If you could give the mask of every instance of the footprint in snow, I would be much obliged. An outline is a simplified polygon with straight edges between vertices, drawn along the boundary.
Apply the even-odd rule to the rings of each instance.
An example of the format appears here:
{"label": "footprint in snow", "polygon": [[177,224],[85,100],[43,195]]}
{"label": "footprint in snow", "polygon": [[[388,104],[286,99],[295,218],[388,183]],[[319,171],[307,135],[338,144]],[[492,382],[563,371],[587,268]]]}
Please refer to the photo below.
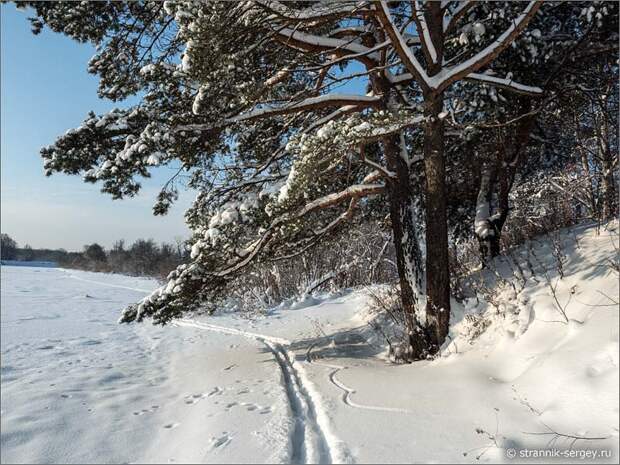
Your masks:
{"label": "footprint in snow", "polygon": [[216,437],[211,438],[211,445],[210,443],[209,451],[219,448],[222,448],[227,446],[232,440],[232,436],[227,433],[228,432],[223,432],[222,436]]}
{"label": "footprint in snow", "polygon": [[140,411],[134,411],[133,414],[134,416],[138,416],[143,415],[147,413],[152,413],[156,410],[160,408],[159,407],[158,405],[154,405],[149,409],[143,409]]}
{"label": "footprint in snow", "polygon": [[205,397],[205,395],[201,394],[192,394],[194,395],[189,395],[185,397],[185,403],[189,405],[197,403]]}
{"label": "footprint in snow", "polygon": [[246,410],[249,411],[253,411],[258,409],[259,407],[258,405],[250,403],[242,403],[241,405],[246,407]]}
{"label": "footprint in snow", "polygon": [[271,413],[272,409],[272,408],[268,406],[266,407],[261,407],[260,405],[252,403],[241,403],[241,405],[245,407],[247,411],[257,411],[258,409],[258,413],[262,414],[266,414]]}
{"label": "footprint in snow", "polygon": [[224,391],[219,387],[214,387],[208,394],[207,392],[207,397],[210,397],[216,395],[221,395]]}

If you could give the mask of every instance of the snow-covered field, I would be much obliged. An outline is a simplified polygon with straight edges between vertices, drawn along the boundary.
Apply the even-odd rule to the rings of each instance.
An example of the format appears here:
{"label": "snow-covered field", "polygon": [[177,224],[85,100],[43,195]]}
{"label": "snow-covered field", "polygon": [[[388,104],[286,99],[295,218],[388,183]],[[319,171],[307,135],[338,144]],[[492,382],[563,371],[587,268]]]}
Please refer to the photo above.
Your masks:
{"label": "snow-covered field", "polygon": [[[556,447],[562,452],[572,446],[574,462],[582,462],[587,449],[589,463],[618,462],[618,275],[608,261],[617,259],[612,243],[618,236],[605,231],[597,236],[593,228],[578,228],[564,235],[564,279],[557,280],[548,241],[534,242],[528,253],[541,259],[530,269],[522,263],[525,286],[497,286],[500,314],[487,304],[471,301],[456,309],[450,343],[437,360],[406,365],[388,364],[381,347],[368,343],[373,334],[367,322],[367,295],[362,291],[321,298],[311,306],[274,309],[268,317],[247,320],[234,315],[190,318],[164,329],[149,325],[117,326],[118,309],[156,287],[154,282],[145,279],[56,269],[2,267],[2,462],[204,462],[208,463],[271,462],[515,462],[510,454],[536,454],[542,448]],[[564,322],[544,274],[556,288],[556,296],[570,321]],[[483,326],[486,330],[475,339],[471,335]],[[533,462],[566,460],[563,456]],[[526,256],[525,247],[514,256]],[[613,457],[601,456],[611,450]]]}

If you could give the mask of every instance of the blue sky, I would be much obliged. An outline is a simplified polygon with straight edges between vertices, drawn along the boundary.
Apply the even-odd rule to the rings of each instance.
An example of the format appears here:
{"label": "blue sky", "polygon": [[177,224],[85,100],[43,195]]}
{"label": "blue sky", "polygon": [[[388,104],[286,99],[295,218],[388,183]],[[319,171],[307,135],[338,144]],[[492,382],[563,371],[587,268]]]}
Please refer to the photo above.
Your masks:
{"label": "blue sky", "polygon": [[34,247],[64,248],[68,250],[81,249],[84,244],[96,242],[108,247],[117,239],[132,241],[140,237],[170,242],[179,237],[187,237],[189,233],[183,222],[183,213],[193,198],[193,193],[186,193],[166,217],[153,217],[151,207],[158,189],[171,173],[167,168],[160,168],[151,179],[143,182],[143,192],[138,198],[114,201],[108,195],[100,193],[97,185],[83,183],[80,178],[62,175],[44,176],[39,150],[43,146],[51,143],[68,129],[79,126],[89,110],[103,114],[119,104],[97,98],[97,78],[86,72],[87,62],[94,52],[91,46],[78,43],[46,29],[38,36],[31,34],[27,12],[16,10],[13,4],[2,4],[1,12],[1,229],[23,245],[28,244]]}

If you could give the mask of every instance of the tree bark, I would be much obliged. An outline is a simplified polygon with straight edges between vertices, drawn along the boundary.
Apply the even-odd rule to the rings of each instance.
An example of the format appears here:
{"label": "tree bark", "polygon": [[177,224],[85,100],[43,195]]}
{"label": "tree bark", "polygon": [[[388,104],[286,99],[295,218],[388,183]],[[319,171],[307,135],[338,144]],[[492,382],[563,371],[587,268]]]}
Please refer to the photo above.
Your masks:
{"label": "tree bark", "polygon": [[602,180],[603,202],[603,207],[602,216],[604,220],[609,220],[615,218],[618,212],[617,203],[616,183],[614,175],[614,165],[613,158],[611,151],[607,150],[603,155],[602,162],[602,167],[603,173]]}
{"label": "tree bark", "polygon": [[[443,119],[439,116],[443,110],[443,92],[427,91],[424,96],[426,120],[424,134],[424,146],[423,150],[426,182],[426,294],[427,300],[426,311],[427,325],[434,351],[439,350],[449,332],[450,308],[450,282],[448,232],[446,207],[447,199],[445,180],[446,176],[444,154],[444,139],[445,135]],[[430,77],[442,71],[444,37],[443,30],[443,13],[440,7],[440,2],[429,2],[424,14],[437,57],[436,63],[429,63],[428,70]]]}
{"label": "tree bark", "polygon": [[445,165],[444,156],[444,126],[439,116],[443,108],[443,95],[428,95],[426,99],[426,115],[427,119],[424,137],[424,159],[426,183],[426,288],[427,303],[426,308],[427,325],[432,338],[433,349],[437,351],[443,343],[448,333],[450,313],[450,285],[448,243],[448,231],[446,209]]}
{"label": "tree bark", "polygon": [[[489,166],[487,174],[483,169],[478,197],[478,206],[483,198],[488,201],[488,213],[486,217],[490,233],[484,237],[478,234],[478,215],[477,213],[475,227],[480,246],[481,262],[485,263],[488,258],[494,258],[500,254],[500,244],[502,231],[509,212],[509,195],[514,183],[517,171],[521,163],[522,157],[529,144],[530,137],[535,121],[535,115],[528,115],[521,118],[517,124],[513,135],[509,134],[504,139],[503,143],[498,145],[495,172]],[[531,98],[523,96],[518,99],[521,114],[525,115],[531,111]],[[492,200],[494,192],[497,192],[497,205],[493,214]],[[489,179],[485,179],[485,175],[489,175]]]}
{"label": "tree bark", "polygon": [[492,219],[491,214],[492,202],[495,180],[494,171],[491,166],[486,165],[481,168],[480,184],[476,204],[476,211],[474,223],[475,234],[478,240],[480,257],[483,266],[486,266],[488,259],[494,257],[499,243]]}
{"label": "tree bark", "polygon": [[419,323],[416,317],[416,312],[419,305],[418,296],[422,286],[423,278],[422,260],[416,227],[415,202],[417,190],[415,186],[406,160],[402,158],[400,143],[398,136],[391,136],[383,141],[385,154],[390,168],[396,174],[396,178],[389,183],[390,213],[399,279],[401,300],[405,317],[411,352],[410,356],[412,360],[424,359],[429,352],[429,341],[425,330]]}
{"label": "tree bark", "polygon": [[[614,177],[614,170],[615,160],[609,145],[610,136],[609,131],[609,121],[607,115],[603,113],[602,118],[602,123],[597,132],[599,151],[599,156],[601,161],[602,175],[602,220],[609,220],[615,218],[617,214],[617,202],[616,183]],[[607,107],[605,99],[603,100],[603,109]]]}

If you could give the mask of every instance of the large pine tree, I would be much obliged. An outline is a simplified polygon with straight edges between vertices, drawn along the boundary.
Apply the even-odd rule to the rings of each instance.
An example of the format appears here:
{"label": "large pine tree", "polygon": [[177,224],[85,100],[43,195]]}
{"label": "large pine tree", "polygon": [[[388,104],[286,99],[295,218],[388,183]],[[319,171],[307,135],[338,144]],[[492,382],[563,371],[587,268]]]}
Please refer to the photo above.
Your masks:
{"label": "large pine tree", "polygon": [[[103,115],[89,114],[84,123],[42,150],[47,172],[81,174],[87,182],[102,182],[102,189],[117,198],[134,195],[140,189],[139,178],[149,176],[149,168],[176,162],[191,176],[190,185],[201,192],[185,217],[193,232],[191,261],[170,274],[168,284],[123,312],[122,322],[151,318],[162,324],[205,303],[217,303],[226,284],[253,263],[298,255],[321,243],[322,238],[343,227],[361,209],[385,209],[390,216],[405,314],[414,359],[437,351],[449,331],[450,287],[445,146],[447,120],[460,117],[445,102],[474,87],[490,95],[499,90],[526,98],[541,98],[543,88],[527,80],[536,74],[523,72],[523,62],[512,71],[501,58],[505,52],[519,58],[532,55],[532,40],[518,40],[532,23],[537,26],[527,34],[535,41],[555,31],[555,2],[393,1],[348,1],[286,2],[259,0],[240,2],[128,2],[32,3],[34,33],[46,25],[75,39],[96,44],[97,52],[89,64],[89,71],[100,76],[99,95],[115,100],[140,95],[137,106]],[[588,5],[585,15],[579,5],[569,8],[569,16],[584,25],[605,21],[614,5]],[[163,215],[177,196],[174,177],[161,191],[153,212]],[[413,134],[421,134],[421,153],[416,152]]]}

